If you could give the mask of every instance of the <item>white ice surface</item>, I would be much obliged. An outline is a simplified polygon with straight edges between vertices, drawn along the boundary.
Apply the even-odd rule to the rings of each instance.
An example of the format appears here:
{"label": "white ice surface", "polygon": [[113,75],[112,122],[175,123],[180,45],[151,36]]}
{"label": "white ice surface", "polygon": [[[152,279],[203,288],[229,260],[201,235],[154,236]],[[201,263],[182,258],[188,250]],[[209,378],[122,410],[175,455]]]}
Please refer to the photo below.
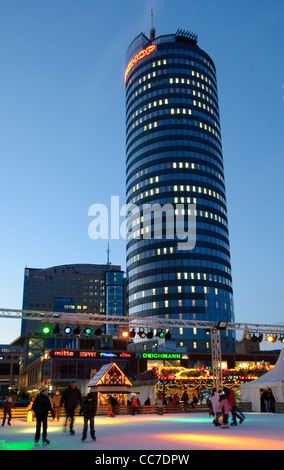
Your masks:
{"label": "white ice surface", "polygon": [[242,424],[235,427],[231,426],[227,429],[214,426],[207,412],[195,412],[186,414],[145,415],[124,415],[111,418],[104,416],[95,417],[96,441],[92,441],[89,432],[86,441],[81,442],[83,423],[83,417],[76,417],[74,427],[75,435],[71,435],[64,430],[63,419],[59,422],[48,422],[48,433],[49,445],[43,445],[41,441],[38,445],[34,445],[35,423],[27,423],[25,419],[12,419],[11,426],[0,427],[0,450],[95,450],[101,451],[116,450],[158,450],[162,451],[179,450],[284,450],[284,415],[280,413],[245,413],[246,419]]}

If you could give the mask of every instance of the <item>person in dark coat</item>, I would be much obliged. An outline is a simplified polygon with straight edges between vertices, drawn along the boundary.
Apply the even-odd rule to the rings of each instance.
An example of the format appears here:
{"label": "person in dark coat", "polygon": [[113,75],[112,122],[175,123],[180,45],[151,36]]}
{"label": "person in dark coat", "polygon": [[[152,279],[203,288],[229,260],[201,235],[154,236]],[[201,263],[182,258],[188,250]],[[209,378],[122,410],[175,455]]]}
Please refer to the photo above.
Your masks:
{"label": "person in dark coat", "polygon": [[8,397],[4,402],[2,406],[3,406],[3,412],[4,410],[2,426],[6,425],[5,424],[6,418],[7,413],[8,415],[8,422],[7,420],[8,425],[11,425],[11,420],[12,416],[11,411],[12,408],[15,408],[15,406],[13,402],[11,397]]}
{"label": "person in dark coat", "polygon": [[84,418],[84,424],[82,437],[82,441],[86,440],[88,427],[88,421],[90,424],[90,434],[93,441],[95,441],[96,440],[94,419],[96,414],[97,408],[97,393],[88,393],[82,404],[81,410]]}
{"label": "person in dark coat", "polygon": [[75,433],[73,429],[75,410],[78,404],[78,401],[81,405],[82,401],[82,396],[80,391],[77,387],[77,385],[75,381],[69,385],[69,386],[63,393],[60,404],[60,406],[64,406],[66,411],[66,417],[65,426],[67,425],[68,417],[70,420],[70,434],[74,436]]}
{"label": "person in dark coat", "polygon": [[42,439],[43,443],[49,444],[51,442],[47,438],[47,418],[49,411],[50,411],[54,419],[55,414],[51,404],[50,400],[47,395],[47,389],[44,385],[39,388],[39,393],[36,398],[32,406],[32,411],[34,412],[36,419],[36,424],[35,443],[38,443],[40,436],[41,426],[42,424]]}
{"label": "person in dark coat", "polygon": [[56,390],[54,396],[52,398],[52,403],[54,411],[58,421],[60,420],[60,409],[61,395],[59,391],[60,390]]}

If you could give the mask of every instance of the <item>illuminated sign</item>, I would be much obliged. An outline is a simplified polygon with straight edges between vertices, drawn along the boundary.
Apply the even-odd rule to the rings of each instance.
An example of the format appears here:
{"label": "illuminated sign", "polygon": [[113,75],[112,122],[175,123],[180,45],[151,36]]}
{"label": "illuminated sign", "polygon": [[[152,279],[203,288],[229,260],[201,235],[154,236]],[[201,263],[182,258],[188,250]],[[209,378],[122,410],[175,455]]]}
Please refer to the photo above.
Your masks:
{"label": "illuminated sign", "polygon": [[75,352],[73,351],[66,350],[63,350],[59,351],[54,351],[53,354],[54,357],[73,357]]}
{"label": "illuminated sign", "polygon": [[109,357],[110,358],[132,358],[131,353],[121,352],[122,353],[106,352],[89,351],[71,350],[67,350],[64,349],[60,350],[53,350],[49,353],[46,354],[48,355],[43,356],[42,359],[43,360],[47,359],[48,357],[59,358],[70,358],[75,359],[82,358],[86,359],[91,358],[95,358],[97,359]]}
{"label": "illuminated sign", "polygon": [[181,358],[181,354],[179,353],[142,353],[142,358],[151,359],[173,359],[180,360]]}
{"label": "illuminated sign", "polygon": [[124,357],[131,358],[131,354],[123,352],[124,353],[120,353],[119,356],[120,357]]}
{"label": "illuminated sign", "polygon": [[145,49],[144,49],[137,54],[135,56],[129,63],[126,70],[125,75],[125,83],[129,73],[132,68],[138,61],[142,59],[146,56],[148,55],[156,49],[156,46],[154,45],[150,45],[152,46],[149,46]]}
{"label": "illuminated sign", "polygon": [[86,358],[90,357],[93,358],[97,356],[97,352],[91,351],[79,351],[79,357],[84,357],[82,358],[88,357]]}
{"label": "illuminated sign", "polygon": [[99,356],[104,357],[115,357],[118,355],[113,353],[107,353],[103,352],[99,354],[101,355]]}

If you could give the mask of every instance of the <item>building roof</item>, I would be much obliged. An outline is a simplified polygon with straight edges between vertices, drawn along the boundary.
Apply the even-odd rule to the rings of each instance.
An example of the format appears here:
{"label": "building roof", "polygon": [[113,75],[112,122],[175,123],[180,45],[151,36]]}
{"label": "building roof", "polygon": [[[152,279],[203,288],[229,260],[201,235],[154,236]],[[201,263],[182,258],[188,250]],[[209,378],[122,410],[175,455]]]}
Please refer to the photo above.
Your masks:
{"label": "building roof", "polygon": [[112,387],[113,386],[117,388],[118,385],[123,385],[132,386],[132,383],[130,381],[117,365],[116,363],[112,362],[101,367],[101,368],[90,381],[87,385],[88,387],[92,387],[96,386],[105,385]]}

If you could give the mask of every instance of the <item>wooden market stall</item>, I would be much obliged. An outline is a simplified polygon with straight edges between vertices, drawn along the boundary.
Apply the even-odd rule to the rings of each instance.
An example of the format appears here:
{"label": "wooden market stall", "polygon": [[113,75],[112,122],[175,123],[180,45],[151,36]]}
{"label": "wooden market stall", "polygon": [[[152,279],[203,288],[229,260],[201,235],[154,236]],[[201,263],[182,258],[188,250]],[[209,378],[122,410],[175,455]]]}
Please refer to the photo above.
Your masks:
{"label": "wooden market stall", "polygon": [[127,395],[131,393],[130,388],[132,384],[125,374],[121,370],[116,363],[112,362],[101,367],[101,368],[94,376],[90,381],[87,386],[90,387],[90,392],[98,392],[98,414],[103,413],[106,409],[106,401],[109,396],[114,397],[118,404],[120,408],[127,407]]}

